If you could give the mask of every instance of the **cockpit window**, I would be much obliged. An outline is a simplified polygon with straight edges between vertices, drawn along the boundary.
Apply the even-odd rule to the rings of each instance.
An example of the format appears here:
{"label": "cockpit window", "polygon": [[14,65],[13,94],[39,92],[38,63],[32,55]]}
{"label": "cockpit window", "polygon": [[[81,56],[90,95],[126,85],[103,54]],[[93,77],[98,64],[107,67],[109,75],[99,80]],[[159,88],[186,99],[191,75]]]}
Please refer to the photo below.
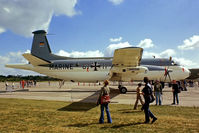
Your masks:
{"label": "cockpit window", "polygon": [[175,63],[173,60],[171,64],[174,66],[179,66],[180,64],[179,63],[175,61]]}

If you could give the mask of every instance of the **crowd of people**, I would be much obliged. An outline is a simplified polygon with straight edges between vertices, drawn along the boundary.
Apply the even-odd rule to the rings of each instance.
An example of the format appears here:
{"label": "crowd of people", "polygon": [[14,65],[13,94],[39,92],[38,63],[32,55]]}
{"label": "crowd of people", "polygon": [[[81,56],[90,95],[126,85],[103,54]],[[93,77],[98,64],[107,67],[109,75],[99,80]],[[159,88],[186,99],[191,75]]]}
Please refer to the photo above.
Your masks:
{"label": "crowd of people", "polygon": [[[137,96],[136,101],[134,107],[134,109],[137,109],[137,106],[139,99],[142,105],[142,110],[144,110],[145,116],[145,122],[143,123],[148,123],[150,122],[150,118],[152,118],[152,122],[150,123],[154,123],[157,119],[154,114],[150,111],[149,107],[150,103],[154,100],[152,92],[152,86],[149,82],[149,80],[146,76],[144,79],[145,86],[144,87],[141,92],[141,83],[138,84],[137,91]],[[104,82],[104,86],[101,88],[99,96],[97,101],[97,105],[101,104],[100,105],[100,110],[101,112],[99,122],[100,124],[104,123],[104,109],[106,110],[107,118],[108,123],[112,123],[111,114],[110,116],[109,106],[108,106],[110,102],[110,94],[109,96],[110,91],[108,85],[109,83],[106,79]],[[144,98],[145,101],[143,102],[140,94],[142,94]]]}
{"label": "crowd of people", "polygon": [[[154,85],[153,87],[148,78],[149,77],[144,77],[143,82],[144,80],[145,85],[141,85],[143,84],[142,83],[138,83],[138,85],[136,89],[136,99],[133,110],[134,109],[135,111],[138,107],[138,104],[139,100],[141,104],[142,105],[141,110],[143,110],[145,115],[145,119],[144,123],[149,123],[151,117],[151,123],[154,123],[157,119],[157,117],[150,111],[149,107],[151,102],[155,101],[155,105],[162,105],[162,96],[164,85],[160,81],[156,80],[153,85]],[[110,98],[109,94],[110,92],[109,87],[107,87],[109,83],[106,79],[104,82],[104,86],[101,88],[97,103],[98,106],[100,103],[100,109],[101,113],[100,116],[99,123],[104,123],[104,108],[106,111],[108,123],[112,123],[112,121],[109,109]],[[182,85],[182,81],[180,82],[173,80],[170,85],[172,87],[173,99],[173,103],[172,101],[171,105],[177,104],[177,105],[179,104],[179,100],[178,93],[182,92],[181,91],[186,89],[186,85],[185,83],[183,87]],[[142,95],[144,99],[144,101],[143,102]]]}
{"label": "crowd of people", "polygon": [[23,88],[24,90],[24,87],[29,87],[36,86],[37,82],[36,80],[26,80],[28,81],[23,80],[21,81],[20,82],[20,88]]}
{"label": "crowd of people", "polygon": [[[25,87],[29,87],[36,86],[37,82],[36,80],[28,80],[24,81],[26,80],[21,80],[19,83],[19,88],[24,89]],[[13,91],[16,87],[14,82],[12,82],[9,86],[9,84],[6,80],[5,83],[5,89],[8,90],[12,89]]]}

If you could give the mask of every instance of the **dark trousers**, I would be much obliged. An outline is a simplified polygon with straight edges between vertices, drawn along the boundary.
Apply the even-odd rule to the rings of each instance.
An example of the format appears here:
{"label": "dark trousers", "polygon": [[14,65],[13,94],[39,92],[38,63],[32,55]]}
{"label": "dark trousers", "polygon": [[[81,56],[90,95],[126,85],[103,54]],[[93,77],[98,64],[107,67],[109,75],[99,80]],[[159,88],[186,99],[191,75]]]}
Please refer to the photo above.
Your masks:
{"label": "dark trousers", "polygon": [[173,103],[174,105],[176,100],[177,102],[178,105],[179,103],[178,93],[177,92],[173,92]]}
{"label": "dark trousers", "polygon": [[154,118],[156,118],[150,110],[149,107],[149,102],[145,102],[143,106],[144,111],[145,115],[145,122],[149,122],[149,120],[150,122],[149,117]]}
{"label": "dark trousers", "polygon": [[108,103],[106,104],[101,104],[100,109],[101,107],[101,113],[99,121],[99,123],[104,123],[104,107],[106,111],[108,122],[108,123],[112,123],[112,121],[109,110]]}

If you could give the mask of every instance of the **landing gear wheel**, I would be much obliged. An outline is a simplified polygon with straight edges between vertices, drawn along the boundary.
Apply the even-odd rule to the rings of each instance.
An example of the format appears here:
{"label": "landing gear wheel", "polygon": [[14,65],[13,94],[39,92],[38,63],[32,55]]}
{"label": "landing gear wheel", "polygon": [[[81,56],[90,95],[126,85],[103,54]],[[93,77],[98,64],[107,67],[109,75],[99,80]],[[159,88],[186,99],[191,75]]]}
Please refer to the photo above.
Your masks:
{"label": "landing gear wheel", "polygon": [[119,89],[122,94],[125,94],[127,92],[127,88],[126,87],[123,87],[119,88]]}

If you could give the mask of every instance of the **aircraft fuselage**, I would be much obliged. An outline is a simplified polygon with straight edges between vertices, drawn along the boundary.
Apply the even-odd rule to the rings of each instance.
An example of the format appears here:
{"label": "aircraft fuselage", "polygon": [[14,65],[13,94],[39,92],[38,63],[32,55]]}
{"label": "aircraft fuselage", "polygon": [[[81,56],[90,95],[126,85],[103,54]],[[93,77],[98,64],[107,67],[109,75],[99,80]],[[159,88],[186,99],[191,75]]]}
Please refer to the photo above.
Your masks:
{"label": "aircraft fuselage", "polygon": [[[68,60],[59,60],[53,61],[53,63],[45,65],[34,66],[30,64],[29,70],[31,70],[42,74],[61,79],[68,81],[87,82],[95,82],[102,81],[109,78],[109,73],[112,66],[112,59],[107,60],[99,59],[98,60],[94,59],[88,59],[90,60],[82,59],[72,59]],[[147,65],[143,65],[141,64],[141,66],[145,67],[149,70],[143,73],[138,73],[135,75],[128,74],[129,77],[130,75],[130,79],[134,81],[141,81],[146,76],[150,78],[150,80],[159,80],[167,82],[169,82],[169,77],[168,79],[167,77],[165,81],[165,68],[166,67],[168,68],[168,66],[160,66],[150,65],[152,64]],[[171,78],[176,80],[180,80],[184,79],[189,76],[189,70],[181,66],[172,66],[170,65],[169,67],[172,71],[170,73]],[[142,63],[145,64],[145,60],[149,61],[147,59],[143,59]],[[150,60],[154,60],[156,59],[152,59]]]}

